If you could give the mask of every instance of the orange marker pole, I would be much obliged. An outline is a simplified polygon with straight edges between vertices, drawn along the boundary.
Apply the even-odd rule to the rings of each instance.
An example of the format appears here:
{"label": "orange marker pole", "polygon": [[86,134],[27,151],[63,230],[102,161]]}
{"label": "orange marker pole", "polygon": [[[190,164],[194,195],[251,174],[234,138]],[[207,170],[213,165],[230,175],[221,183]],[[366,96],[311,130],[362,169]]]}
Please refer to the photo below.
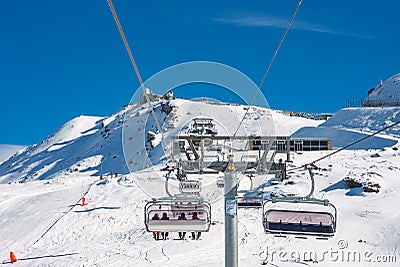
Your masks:
{"label": "orange marker pole", "polygon": [[86,203],[85,202],[85,197],[83,197],[82,200],[81,206],[84,206],[88,204]]}
{"label": "orange marker pole", "polygon": [[14,253],[12,252],[10,252],[10,263],[18,262],[17,261],[17,259]]}

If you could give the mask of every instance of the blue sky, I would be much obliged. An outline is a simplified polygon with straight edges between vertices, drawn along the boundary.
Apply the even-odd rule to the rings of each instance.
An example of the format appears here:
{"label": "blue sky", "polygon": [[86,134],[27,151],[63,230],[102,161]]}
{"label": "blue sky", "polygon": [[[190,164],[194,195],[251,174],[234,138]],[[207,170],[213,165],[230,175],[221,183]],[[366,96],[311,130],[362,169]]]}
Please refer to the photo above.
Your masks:
{"label": "blue sky", "polygon": [[[32,1],[5,1],[0,10],[0,49],[1,53],[0,74],[2,124],[0,134],[0,143],[28,145],[39,142],[68,120],[81,114],[105,116],[110,115],[128,102],[139,85],[108,6],[106,0]],[[312,112],[334,112],[345,106],[347,99],[359,100],[367,95],[368,89],[378,84],[380,78],[386,79],[400,71],[400,36],[398,32],[398,13],[400,2],[395,0],[348,1],[340,0],[334,1],[304,0],[295,20],[263,86],[262,90],[272,108]],[[258,85],[286,26],[297,4],[296,0],[222,1],[141,1],[113,0],[114,4],[142,76],[144,80],[161,70],[175,64],[197,60],[215,61],[229,65],[243,72]],[[196,85],[180,92],[188,97],[199,96]]]}

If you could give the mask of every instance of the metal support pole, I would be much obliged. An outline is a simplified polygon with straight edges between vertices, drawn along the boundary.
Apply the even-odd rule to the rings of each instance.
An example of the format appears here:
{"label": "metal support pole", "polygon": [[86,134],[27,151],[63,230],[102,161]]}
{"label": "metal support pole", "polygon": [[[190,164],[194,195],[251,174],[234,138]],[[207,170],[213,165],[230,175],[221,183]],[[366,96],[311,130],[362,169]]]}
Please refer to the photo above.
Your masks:
{"label": "metal support pole", "polygon": [[200,173],[203,173],[204,163],[204,138],[201,138],[201,143],[200,141],[201,149],[201,153],[200,162],[199,160],[200,165],[199,167]]}
{"label": "metal support pole", "polygon": [[288,162],[292,161],[290,159],[290,137],[287,137],[286,140],[286,145],[287,157],[286,161]]}
{"label": "metal support pole", "polygon": [[225,192],[224,198],[225,202],[225,267],[238,267],[238,231],[237,208],[236,196],[237,194],[237,173],[234,166],[232,156],[229,161],[228,166],[224,173],[225,177],[225,186],[224,184]]}

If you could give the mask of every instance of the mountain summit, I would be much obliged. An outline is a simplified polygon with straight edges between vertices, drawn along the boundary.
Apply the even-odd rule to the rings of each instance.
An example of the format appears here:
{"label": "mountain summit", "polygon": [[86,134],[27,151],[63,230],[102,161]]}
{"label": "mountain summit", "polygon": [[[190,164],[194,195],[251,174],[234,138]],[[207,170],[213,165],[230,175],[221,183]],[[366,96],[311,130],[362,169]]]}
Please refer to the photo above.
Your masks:
{"label": "mountain summit", "polygon": [[386,102],[384,103],[400,102],[400,73],[391,77],[385,81],[383,83],[382,81],[376,86],[368,91],[368,97],[367,101],[376,102]]}

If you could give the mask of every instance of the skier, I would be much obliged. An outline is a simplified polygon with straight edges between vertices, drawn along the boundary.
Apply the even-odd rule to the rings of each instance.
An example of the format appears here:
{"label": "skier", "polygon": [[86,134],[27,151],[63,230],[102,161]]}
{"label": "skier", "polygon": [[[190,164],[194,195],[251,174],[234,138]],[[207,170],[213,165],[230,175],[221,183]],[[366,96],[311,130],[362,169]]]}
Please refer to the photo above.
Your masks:
{"label": "skier", "polygon": [[[168,232],[161,232],[162,238],[164,240],[168,239]],[[169,220],[169,217],[168,217],[166,212],[164,212],[162,218],[161,216],[161,220]]]}
{"label": "skier", "polygon": [[[197,239],[195,240],[199,240],[200,236],[201,236],[201,232],[197,232],[197,237],[195,232],[191,232],[192,240]],[[198,213],[196,212],[194,212],[192,216],[192,219],[195,220],[200,220],[199,216],[198,218]]]}
{"label": "skier", "polygon": [[[182,240],[185,238],[186,232],[179,232],[179,238]],[[180,218],[179,216],[178,220],[187,220],[185,216],[185,213],[181,213]]]}
{"label": "skier", "polygon": [[[160,238],[160,232],[153,232],[153,237],[155,240],[159,240]],[[152,216],[152,220],[160,220],[158,213],[155,213],[153,217]]]}

